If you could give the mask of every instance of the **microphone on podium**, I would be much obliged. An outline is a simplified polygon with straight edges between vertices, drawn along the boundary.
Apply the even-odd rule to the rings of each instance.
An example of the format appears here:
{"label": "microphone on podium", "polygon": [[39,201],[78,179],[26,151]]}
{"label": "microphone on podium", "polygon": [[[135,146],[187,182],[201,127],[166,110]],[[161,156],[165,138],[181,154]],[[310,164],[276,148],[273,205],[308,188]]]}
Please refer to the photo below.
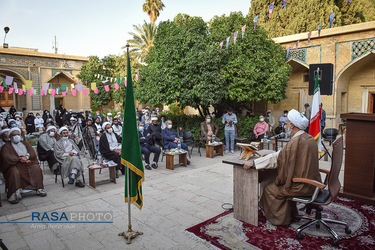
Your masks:
{"label": "microphone on podium", "polygon": [[274,139],[282,137],[285,137],[285,132],[281,132],[281,133],[274,136],[270,138],[271,140]]}

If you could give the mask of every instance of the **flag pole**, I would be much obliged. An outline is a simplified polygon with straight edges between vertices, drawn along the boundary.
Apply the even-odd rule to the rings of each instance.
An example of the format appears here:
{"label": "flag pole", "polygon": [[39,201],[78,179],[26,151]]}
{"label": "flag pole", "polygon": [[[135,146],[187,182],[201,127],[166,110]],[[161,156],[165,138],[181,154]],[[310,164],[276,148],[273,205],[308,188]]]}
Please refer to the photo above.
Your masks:
{"label": "flag pole", "polygon": [[[127,178],[127,187],[128,207],[128,231],[119,233],[118,236],[123,236],[126,240],[127,238],[127,244],[131,244],[132,242],[131,240],[139,235],[143,235],[143,232],[138,231],[134,231],[132,230],[131,219],[131,208],[130,189],[130,170],[128,166],[124,166],[127,168],[127,175],[126,180]],[[127,60],[129,61],[129,45],[128,43],[126,44],[127,50]],[[127,65],[130,65],[130,61],[129,63],[128,61]]]}

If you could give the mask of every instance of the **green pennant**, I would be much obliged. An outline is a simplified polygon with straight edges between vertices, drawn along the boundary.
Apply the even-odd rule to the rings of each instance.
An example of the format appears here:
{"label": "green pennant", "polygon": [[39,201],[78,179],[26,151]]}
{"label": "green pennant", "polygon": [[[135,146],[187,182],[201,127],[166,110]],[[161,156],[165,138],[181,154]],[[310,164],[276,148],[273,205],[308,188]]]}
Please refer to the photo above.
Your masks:
{"label": "green pennant", "polygon": [[67,84],[61,84],[61,92],[65,92],[67,87]]}

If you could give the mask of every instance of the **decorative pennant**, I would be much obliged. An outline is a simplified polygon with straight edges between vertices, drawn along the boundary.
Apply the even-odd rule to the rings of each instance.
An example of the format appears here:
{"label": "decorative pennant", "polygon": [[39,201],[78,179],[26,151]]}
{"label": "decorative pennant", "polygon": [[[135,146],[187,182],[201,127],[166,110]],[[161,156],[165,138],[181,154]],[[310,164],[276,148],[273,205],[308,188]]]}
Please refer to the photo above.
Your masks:
{"label": "decorative pennant", "polygon": [[297,53],[299,43],[299,39],[296,43],[296,51]]}
{"label": "decorative pennant", "polygon": [[87,89],[83,89],[82,91],[83,95],[87,95]]}
{"label": "decorative pennant", "polygon": [[51,95],[54,96],[55,96],[56,92],[56,90],[55,89],[51,89]]}
{"label": "decorative pennant", "polygon": [[114,87],[115,87],[116,90],[120,88],[119,84],[115,83]]}
{"label": "decorative pennant", "polygon": [[2,79],[2,83],[4,87],[7,87],[5,79]]}
{"label": "decorative pennant", "polygon": [[334,20],[335,14],[335,12],[333,12],[329,17],[330,27],[331,29]]}
{"label": "decorative pennant", "polygon": [[322,27],[322,23],[321,22],[318,26],[318,35],[320,38],[320,35]]}
{"label": "decorative pennant", "polygon": [[352,0],[346,0],[346,4],[351,3]]}
{"label": "decorative pennant", "polygon": [[100,75],[98,73],[97,76],[98,80],[100,77]]}
{"label": "decorative pennant", "polygon": [[22,93],[25,95],[26,95],[28,91],[26,90]]}
{"label": "decorative pennant", "polygon": [[63,93],[62,91],[62,95],[65,97],[67,94],[68,93],[64,91]]}
{"label": "decorative pennant", "polygon": [[30,96],[33,96],[34,92],[33,86],[32,88],[31,86],[29,93]]}
{"label": "decorative pennant", "polygon": [[242,28],[242,39],[243,39],[245,32],[246,26],[245,24]]}
{"label": "decorative pennant", "polygon": [[110,82],[112,83],[113,82],[113,78],[110,78]]}
{"label": "decorative pennant", "polygon": [[83,85],[81,84],[77,84],[76,86],[76,90],[79,92],[81,92],[83,88]]}
{"label": "decorative pennant", "polygon": [[125,79],[124,82],[125,88],[127,85],[127,79]]}
{"label": "decorative pennant", "polygon": [[9,88],[8,94],[12,94],[13,92],[13,88]]}
{"label": "decorative pennant", "polygon": [[15,89],[14,92],[16,94],[18,94],[19,90],[17,89]]}
{"label": "decorative pennant", "polygon": [[47,92],[49,88],[49,83],[43,83],[42,90],[43,88],[44,92]]}
{"label": "decorative pennant", "polygon": [[7,86],[12,85],[13,81],[14,78],[10,76],[6,76],[5,81],[6,85],[9,85]]}
{"label": "decorative pennant", "polygon": [[35,88],[34,90],[34,95],[38,94],[37,93],[37,90]]}
{"label": "decorative pennant", "polygon": [[45,93],[43,89],[40,90],[40,94],[41,96],[45,95]]}
{"label": "decorative pennant", "polygon": [[94,91],[95,94],[98,94],[98,89],[97,87]]}
{"label": "decorative pennant", "polygon": [[138,82],[139,78],[139,77],[137,73],[135,76],[135,80],[137,80]]}
{"label": "decorative pennant", "polygon": [[67,88],[67,84],[61,84],[61,91],[64,92],[65,92]]}
{"label": "decorative pennant", "polygon": [[119,77],[120,78],[116,78],[117,84],[121,84],[121,78]]}
{"label": "decorative pennant", "polygon": [[108,80],[107,80],[101,82],[104,84],[108,82]]}
{"label": "decorative pennant", "polygon": [[230,39],[230,37],[229,37],[225,40],[227,41],[226,46],[227,50],[229,45]]}
{"label": "decorative pennant", "polygon": [[18,89],[18,86],[16,82],[13,83],[13,88],[16,89]]}
{"label": "decorative pennant", "polygon": [[289,56],[290,48],[287,48],[287,53],[286,58],[290,57]]}
{"label": "decorative pennant", "polygon": [[272,2],[269,6],[269,17],[270,19],[273,11],[274,6],[274,2]]}
{"label": "decorative pennant", "polygon": [[224,42],[223,40],[220,44],[220,49],[222,49],[222,47],[224,43]]}
{"label": "decorative pennant", "polygon": [[23,83],[22,88],[23,92],[27,91],[26,90],[26,87]]}
{"label": "decorative pennant", "polygon": [[18,95],[19,93],[20,97],[23,93],[24,92],[23,89],[19,89]]}
{"label": "decorative pennant", "polygon": [[105,85],[104,87],[106,92],[109,92],[110,88],[109,89],[109,85]]}
{"label": "decorative pennant", "polygon": [[58,95],[60,91],[60,88],[56,88],[55,96],[56,95]]}
{"label": "decorative pennant", "polygon": [[308,32],[308,45],[310,43],[311,33],[312,32]]}
{"label": "decorative pennant", "polygon": [[237,30],[234,34],[234,43],[235,45],[236,41],[238,35],[238,31]]}
{"label": "decorative pennant", "polygon": [[52,89],[48,89],[48,94],[51,94],[52,93]]}
{"label": "decorative pennant", "polygon": [[25,80],[25,85],[27,90],[29,90],[32,86],[32,81],[30,80]]}
{"label": "decorative pennant", "polygon": [[38,88],[37,93],[39,95],[41,95],[41,90],[42,89]]}
{"label": "decorative pennant", "polygon": [[96,87],[96,82],[92,82],[94,83],[91,83],[91,89],[94,90],[98,87]]}
{"label": "decorative pennant", "polygon": [[102,81],[104,77],[102,74],[100,78]]}
{"label": "decorative pennant", "polygon": [[2,86],[0,86],[0,93],[2,93],[4,89],[4,87]]}
{"label": "decorative pennant", "polygon": [[77,92],[77,90],[75,89],[72,90],[72,95],[75,96],[76,96]]}
{"label": "decorative pennant", "polygon": [[255,30],[257,25],[259,14],[255,17],[254,18],[253,20],[254,24],[254,30]]}
{"label": "decorative pennant", "polygon": [[286,0],[282,0],[283,5],[282,8],[285,8],[286,6]]}

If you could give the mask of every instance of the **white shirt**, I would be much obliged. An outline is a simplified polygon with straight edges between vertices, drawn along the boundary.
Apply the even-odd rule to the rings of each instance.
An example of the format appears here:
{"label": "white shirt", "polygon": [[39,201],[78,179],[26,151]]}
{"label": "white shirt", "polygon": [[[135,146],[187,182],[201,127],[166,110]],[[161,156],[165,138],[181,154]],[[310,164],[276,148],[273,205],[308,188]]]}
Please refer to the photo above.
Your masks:
{"label": "white shirt", "polygon": [[117,134],[118,136],[122,137],[122,126],[119,125],[115,126],[117,125],[113,125],[112,128],[113,128],[113,132]]}
{"label": "white shirt", "polygon": [[109,145],[111,151],[112,151],[116,149],[121,150],[121,144],[119,143],[118,142],[116,137],[114,133],[113,132],[110,134],[106,132],[105,132]]}
{"label": "white shirt", "polygon": [[43,119],[39,117],[40,118],[36,118],[34,121],[35,126],[36,128],[43,127],[44,120]]}

